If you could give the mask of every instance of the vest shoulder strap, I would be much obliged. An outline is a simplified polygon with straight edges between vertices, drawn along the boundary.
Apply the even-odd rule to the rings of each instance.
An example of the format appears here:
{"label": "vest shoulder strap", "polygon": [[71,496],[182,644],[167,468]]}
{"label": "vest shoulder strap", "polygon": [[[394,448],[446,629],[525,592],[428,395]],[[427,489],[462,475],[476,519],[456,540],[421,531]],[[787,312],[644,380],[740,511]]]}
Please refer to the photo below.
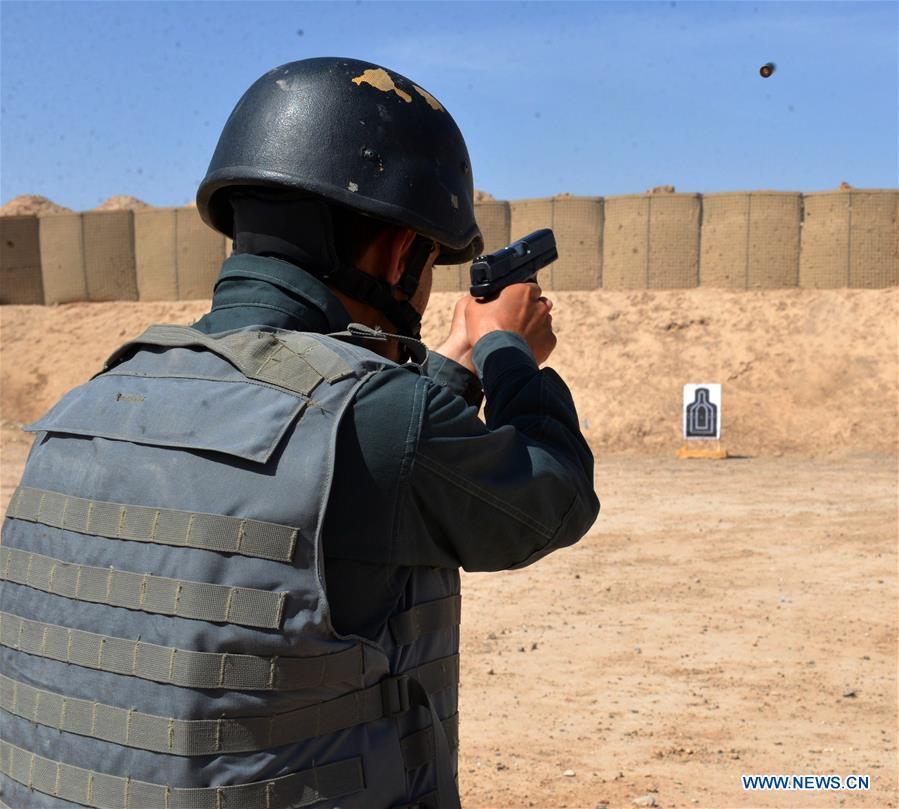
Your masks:
{"label": "vest shoulder strap", "polygon": [[209,335],[187,326],[163,324],[151,326],[138,337],[119,347],[105,362],[101,374],[125,359],[127,353],[136,347],[147,345],[166,347],[203,348],[216,354],[229,362],[247,378],[271,384],[307,397],[322,380],[332,383],[355,375],[354,369],[335,351],[313,336],[302,332],[274,332],[258,330],[237,331],[218,336]]}
{"label": "vest shoulder strap", "polygon": [[384,332],[378,327],[373,328],[359,323],[350,323],[345,331],[329,333],[329,337],[341,339],[364,339],[382,342],[392,339],[400,343],[407,351],[410,357],[416,364],[421,365],[426,361],[429,354],[428,348],[422,341],[408,336]]}

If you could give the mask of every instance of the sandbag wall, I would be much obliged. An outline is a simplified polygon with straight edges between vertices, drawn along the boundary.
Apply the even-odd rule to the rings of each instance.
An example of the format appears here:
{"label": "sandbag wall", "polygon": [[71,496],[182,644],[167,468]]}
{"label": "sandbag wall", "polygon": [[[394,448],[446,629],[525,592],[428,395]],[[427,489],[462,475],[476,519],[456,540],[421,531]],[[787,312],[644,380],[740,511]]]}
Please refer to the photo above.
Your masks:
{"label": "sandbag wall", "polygon": [[[558,196],[551,198],[476,203],[476,213],[489,253],[541,227],[554,229],[560,258],[540,273],[540,283],[547,290],[587,290],[601,287],[655,289],[703,286],[741,289],[795,287],[887,287],[899,284],[899,191],[890,189],[810,193],[762,191],[706,194],[671,193],[597,197]],[[0,217],[0,302],[26,304],[121,300],[168,300],[209,298],[223,260],[230,252],[230,242],[203,224],[194,208],[151,208],[138,211],[93,212],[35,216]],[[468,265],[437,266],[434,276],[434,291],[458,291],[468,288]]]}

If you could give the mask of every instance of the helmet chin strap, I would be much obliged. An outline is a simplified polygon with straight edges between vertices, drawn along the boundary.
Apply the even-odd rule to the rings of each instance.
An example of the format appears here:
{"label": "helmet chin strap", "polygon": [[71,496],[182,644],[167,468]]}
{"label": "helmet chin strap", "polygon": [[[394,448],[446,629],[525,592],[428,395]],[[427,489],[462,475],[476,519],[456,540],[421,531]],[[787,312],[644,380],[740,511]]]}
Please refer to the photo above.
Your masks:
{"label": "helmet chin strap", "polygon": [[[397,289],[410,299],[415,293],[435,242],[422,236],[416,236],[405,262],[405,271],[397,284],[392,286],[385,281],[341,262],[336,250],[332,219],[328,204],[316,198],[281,195],[248,189],[234,192],[231,197],[235,218],[234,252],[274,256],[288,261],[319,278],[351,298],[371,306],[386,316],[399,334],[416,339],[420,337],[421,314],[407,301],[394,298],[393,290]],[[407,353],[401,345],[401,353]]]}
{"label": "helmet chin strap", "polygon": [[398,290],[411,299],[417,290],[424,267],[433,248],[433,241],[417,235],[406,260],[406,270],[394,287],[354,267],[344,264],[338,264],[335,270],[320,277],[351,298],[367,304],[384,314],[394,326],[398,333],[416,339],[420,338],[421,314],[406,300],[400,300],[393,296],[393,290]]}

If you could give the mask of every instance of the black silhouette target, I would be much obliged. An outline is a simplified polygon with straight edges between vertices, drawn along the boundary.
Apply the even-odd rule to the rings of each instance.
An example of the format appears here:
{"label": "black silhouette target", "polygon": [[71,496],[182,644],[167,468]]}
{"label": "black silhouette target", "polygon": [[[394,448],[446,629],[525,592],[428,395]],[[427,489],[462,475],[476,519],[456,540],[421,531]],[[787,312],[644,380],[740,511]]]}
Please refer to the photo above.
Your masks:
{"label": "black silhouette target", "polygon": [[685,438],[707,438],[716,439],[719,435],[719,407],[711,400],[709,387],[695,387],[693,401],[685,406]]}

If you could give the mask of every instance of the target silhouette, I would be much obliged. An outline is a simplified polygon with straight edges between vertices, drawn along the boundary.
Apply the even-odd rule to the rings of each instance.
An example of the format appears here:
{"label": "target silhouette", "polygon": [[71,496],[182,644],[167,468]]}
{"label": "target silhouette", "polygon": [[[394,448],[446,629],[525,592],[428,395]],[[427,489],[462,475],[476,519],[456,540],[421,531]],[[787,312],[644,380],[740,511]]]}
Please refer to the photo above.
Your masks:
{"label": "target silhouette", "polygon": [[707,388],[700,387],[695,389],[694,401],[686,407],[686,438],[715,438],[718,433],[717,427],[718,409],[716,405],[709,400],[709,392]]}

